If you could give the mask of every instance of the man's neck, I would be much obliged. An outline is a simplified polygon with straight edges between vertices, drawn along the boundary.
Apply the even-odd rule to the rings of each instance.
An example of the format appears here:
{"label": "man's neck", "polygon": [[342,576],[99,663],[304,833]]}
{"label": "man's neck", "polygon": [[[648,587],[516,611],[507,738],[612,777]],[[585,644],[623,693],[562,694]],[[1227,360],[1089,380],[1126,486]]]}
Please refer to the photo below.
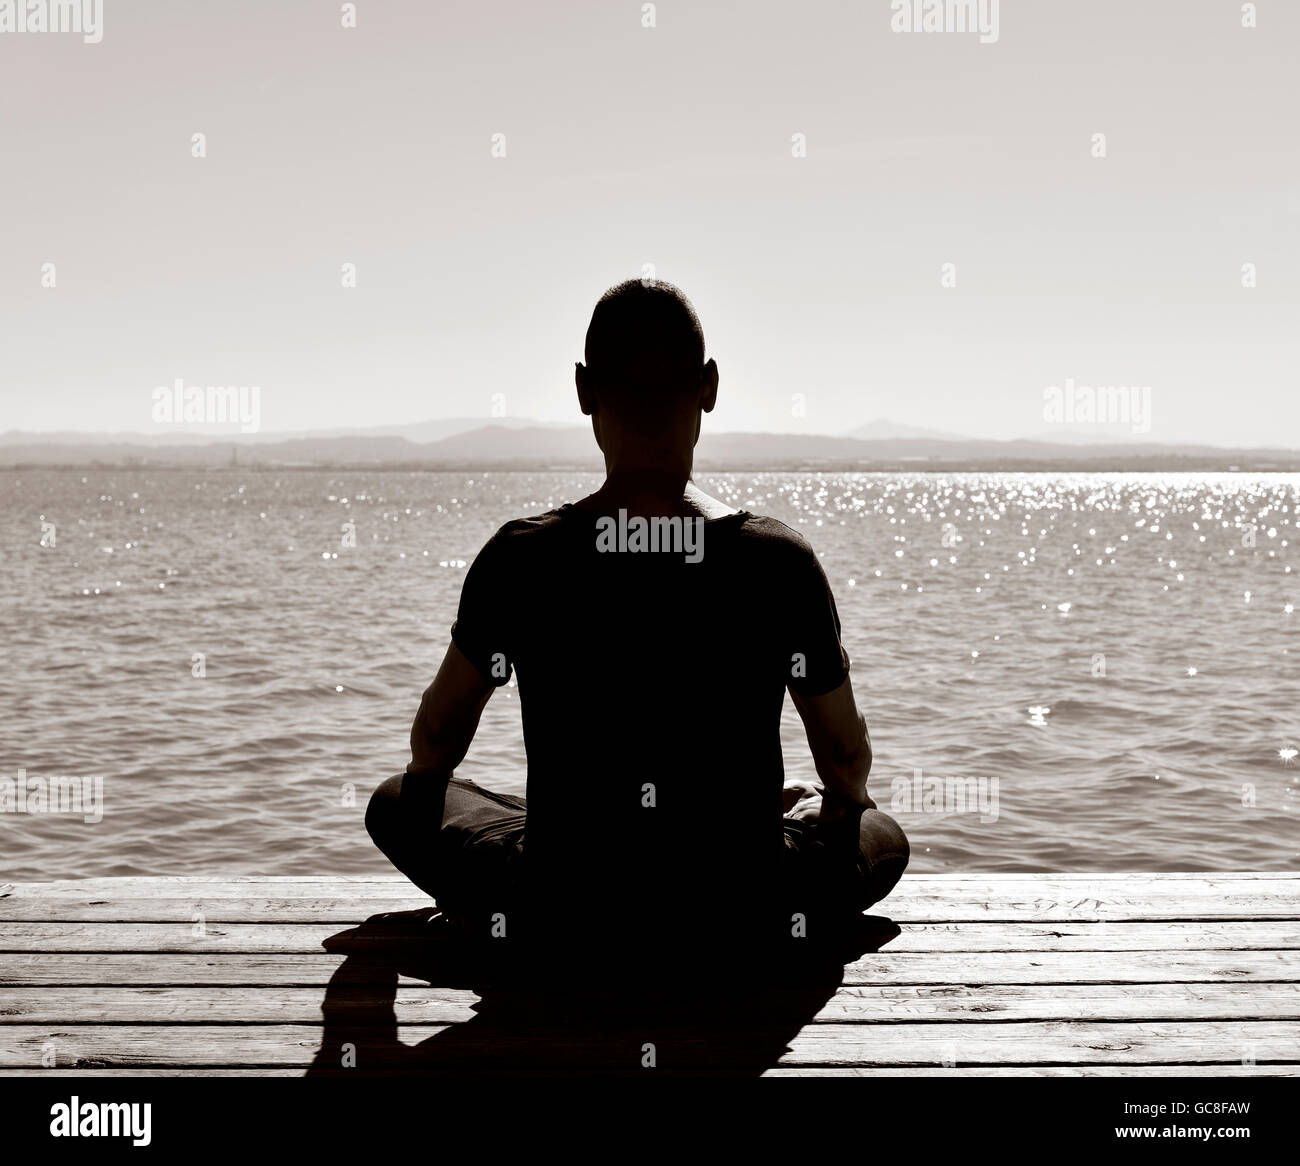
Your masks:
{"label": "man's neck", "polygon": [[734,508],[702,491],[691,481],[678,475],[638,472],[634,474],[610,474],[600,489],[580,502],[579,506],[609,514],[624,510],[631,516],[651,516],[678,515],[709,518],[721,517],[737,512]]}

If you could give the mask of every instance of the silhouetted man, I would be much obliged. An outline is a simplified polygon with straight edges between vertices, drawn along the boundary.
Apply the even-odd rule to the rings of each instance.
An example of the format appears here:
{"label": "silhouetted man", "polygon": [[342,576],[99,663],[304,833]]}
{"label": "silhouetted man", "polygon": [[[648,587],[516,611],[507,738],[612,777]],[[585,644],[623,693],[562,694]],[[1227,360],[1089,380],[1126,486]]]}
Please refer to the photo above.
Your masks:
{"label": "silhouetted man", "polygon": [[[803,537],[777,520],[735,509],[699,490],[689,478],[703,414],[714,409],[719,378],[695,312],[680,290],[664,282],[627,281],[606,292],[594,310],[575,378],[579,402],[605,458],[606,482],[593,494],[540,515],[508,521],[484,546],[466,576],[447,653],[411,729],[412,759],[404,774],[382,783],[370,801],[366,827],[391,862],[472,934],[518,937],[543,963],[594,968],[625,960],[657,977],[812,937],[888,894],[908,863],[904,833],[866,794],[872,753],[864,718],[856,707],[834,599],[815,553]],[[468,750],[487,700],[516,674],[528,764],[526,800],[497,794],[451,776]],[[821,786],[784,782],[779,720],[787,689],[802,717]]]}

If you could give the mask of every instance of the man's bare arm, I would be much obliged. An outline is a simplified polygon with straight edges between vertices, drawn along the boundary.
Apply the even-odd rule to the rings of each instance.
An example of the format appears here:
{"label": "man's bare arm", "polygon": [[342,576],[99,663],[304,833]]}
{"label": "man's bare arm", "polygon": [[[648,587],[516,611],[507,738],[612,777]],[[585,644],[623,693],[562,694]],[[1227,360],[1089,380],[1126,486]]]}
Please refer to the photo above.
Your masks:
{"label": "man's bare arm", "polygon": [[433,774],[449,776],[464,758],[476,732],[482,712],[495,688],[452,642],[449,646],[435,679],[425,692],[411,731],[412,758],[405,771],[409,774]]}
{"label": "man's bare arm", "polygon": [[802,719],[817,772],[823,786],[821,805],[814,818],[832,833],[842,833],[856,845],[858,821],[863,810],[876,808],[866,789],[872,760],[872,751],[865,718],[857,708],[850,677],[837,688],[821,696],[804,696],[791,691],[792,700]]}

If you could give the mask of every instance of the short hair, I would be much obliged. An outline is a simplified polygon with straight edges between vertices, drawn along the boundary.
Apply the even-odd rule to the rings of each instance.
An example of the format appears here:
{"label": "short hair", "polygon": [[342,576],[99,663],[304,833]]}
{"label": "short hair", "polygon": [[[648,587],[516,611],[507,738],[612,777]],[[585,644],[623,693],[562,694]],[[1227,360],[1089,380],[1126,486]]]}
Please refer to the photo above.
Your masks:
{"label": "short hair", "polygon": [[705,363],[705,341],[700,321],[687,296],[676,286],[663,280],[631,279],[609,288],[596,304],[585,338],[585,360],[594,376],[611,388],[621,383],[640,388],[681,388]]}

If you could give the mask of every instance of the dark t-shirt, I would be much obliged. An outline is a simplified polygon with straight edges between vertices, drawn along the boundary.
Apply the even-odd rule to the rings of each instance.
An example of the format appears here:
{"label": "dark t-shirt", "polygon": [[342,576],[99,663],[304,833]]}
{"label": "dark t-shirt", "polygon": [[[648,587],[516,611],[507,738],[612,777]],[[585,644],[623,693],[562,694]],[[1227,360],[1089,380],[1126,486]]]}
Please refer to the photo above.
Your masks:
{"label": "dark t-shirt", "polygon": [[552,934],[576,942],[649,944],[669,933],[693,944],[703,937],[722,942],[772,902],[783,852],[780,718],[785,689],[816,696],[840,686],[850,670],[834,599],[816,554],[802,536],[778,520],[744,512],[696,522],[699,549],[617,550],[618,537],[594,511],[569,506],[506,523],[485,545],[467,573],[451,637],[465,656],[497,686],[517,675],[528,764],[524,868],[526,901]]}

